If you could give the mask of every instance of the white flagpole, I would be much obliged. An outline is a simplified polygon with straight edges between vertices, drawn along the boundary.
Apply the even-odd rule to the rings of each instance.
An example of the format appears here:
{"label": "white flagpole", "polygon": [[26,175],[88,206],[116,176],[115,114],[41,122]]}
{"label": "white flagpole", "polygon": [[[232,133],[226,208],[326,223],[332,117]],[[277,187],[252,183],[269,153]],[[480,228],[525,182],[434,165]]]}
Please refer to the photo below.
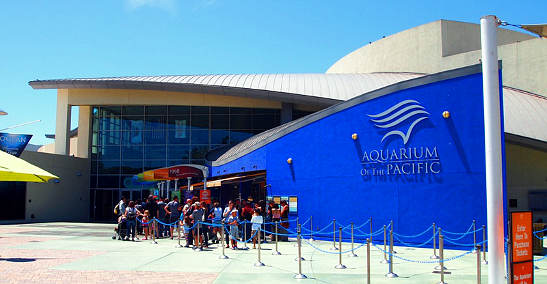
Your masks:
{"label": "white flagpole", "polygon": [[485,141],[486,181],[487,214],[489,258],[488,273],[488,284],[494,284],[505,283],[504,272],[504,236],[503,203],[502,147],[501,118],[497,45],[497,32],[498,20],[496,16],[490,15],[481,18],[481,38],[482,60],[483,92],[484,109]]}

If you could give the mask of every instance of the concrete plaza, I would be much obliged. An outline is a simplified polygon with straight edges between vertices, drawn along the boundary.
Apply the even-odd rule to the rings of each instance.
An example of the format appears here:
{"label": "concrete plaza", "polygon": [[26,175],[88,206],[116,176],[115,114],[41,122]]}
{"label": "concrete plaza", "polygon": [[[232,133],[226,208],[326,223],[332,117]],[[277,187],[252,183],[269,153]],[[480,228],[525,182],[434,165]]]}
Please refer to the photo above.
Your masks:
{"label": "concrete plaza", "polygon": [[[227,260],[218,260],[221,250],[214,244],[207,250],[199,252],[188,248],[176,248],[177,240],[159,239],[157,244],[142,240],[134,242],[111,240],[114,225],[106,224],[74,223],[34,223],[36,224],[0,225],[0,283],[81,283],[85,282],[118,283],[237,283],[244,281],[251,283],[366,283],[366,249],[362,247],[356,250],[357,257],[343,256],[342,260],[348,269],[335,269],[339,255],[330,253],[331,242],[312,242],[316,249],[303,242],[303,256],[305,260],[302,264],[303,273],[309,278],[305,280],[296,280],[292,278],[298,270],[298,264],[295,260],[297,252],[295,242],[279,243],[279,250],[283,255],[272,255],[274,243],[267,243],[262,246],[262,261],[266,267],[254,267],[257,260],[257,250],[226,250]],[[394,271],[400,278],[390,279],[384,278],[389,266],[380,263],[384,255],[377,249],[371,246],[371,283],[437,283],[440,279],[439,274],[432,273],[436,264],[426,263],[412,263],[398,259],[394,260]],[[468,254],[444,264],[451,274],[445,275],[445,283],[476,283],[476,255]],[[397,255],[410,260],[429,262],[433,250],[402,247],[396,247]],[[535,271],[535,283],[547,283],[547,260],[535,263],[540,268]],[[445,250],[445,258],[461,255],[464,251]],[[482,265],[483,284],[486,280],[487,265]],[[343,243],[343,250],[349,249],[349,244]]]}

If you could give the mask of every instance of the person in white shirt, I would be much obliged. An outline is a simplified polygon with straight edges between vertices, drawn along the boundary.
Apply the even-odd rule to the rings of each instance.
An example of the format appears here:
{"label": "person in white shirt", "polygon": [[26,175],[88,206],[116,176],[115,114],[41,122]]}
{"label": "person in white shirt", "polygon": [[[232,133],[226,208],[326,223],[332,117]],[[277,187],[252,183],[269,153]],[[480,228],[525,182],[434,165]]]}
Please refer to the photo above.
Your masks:
{"label": "person in white shirt", "polygon": [[255,209],[252,217],[251,220],[252,227],[251,228],[251,235],[254,235],[253,240],[253,249],[256,249],[256,245],[257,237],[260,237],[260,233],[258,232],[264,222],[263,217],[260,213],[260,209]]}

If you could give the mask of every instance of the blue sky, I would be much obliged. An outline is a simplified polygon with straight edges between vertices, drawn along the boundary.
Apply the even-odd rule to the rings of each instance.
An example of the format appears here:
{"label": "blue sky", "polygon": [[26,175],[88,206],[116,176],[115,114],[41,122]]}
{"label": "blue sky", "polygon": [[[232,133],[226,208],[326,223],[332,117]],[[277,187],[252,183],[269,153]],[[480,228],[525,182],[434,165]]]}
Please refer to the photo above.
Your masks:
{"label": "blue sky", "polygon": [[33,134],[32,144],[52,143],[43,135],[55,131],[56,90],[32,90],[27,81],[38,79],[135,75],[241,73],[322,73],[339,58],[367,43],[409,28],[440,19],[446,19],[478,23],[481,15],[494,14],[503,20],[517,24],[547,22],[544,15],[547,5],[547,1],[387,1],[362,1],[236,0],[131,0],[56,1],[34,0],[3,1],[0,11],[0,107],[10,115],[0,117],[0,129],[29,121],[38,120],[42,122],[14,129],[8,132]]}

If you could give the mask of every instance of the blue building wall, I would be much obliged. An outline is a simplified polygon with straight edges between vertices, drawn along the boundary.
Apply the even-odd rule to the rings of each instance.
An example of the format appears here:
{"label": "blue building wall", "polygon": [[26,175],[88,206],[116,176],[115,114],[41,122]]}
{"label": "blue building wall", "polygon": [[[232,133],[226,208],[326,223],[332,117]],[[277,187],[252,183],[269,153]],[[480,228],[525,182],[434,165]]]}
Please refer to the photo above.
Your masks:
{"label": "blue building wall", "polygon": [[[453,232],[465,232],[475,218],[478,227],[486,223],[486,209],[482,81],[481,72],[391,92],[366,101],[366,95],[341,104],[349,106],[291,132],[268,144],[226,164],[214,168],[213,172],[229,173],[242,172],[242,168],[250,170],[263,169],[267,171],[267,183],[271,185],[268,194],[272,196],[298,196],[298,215],[303,219],[313,216],[314,226],[323,227],[334,218],[344,226],[350,223],[361,224],[372,216],[374,231],[393,220],[395,232],[409,235],[421,232],[435,222],[441,227]],[[406,143],[401,135],[389,135],[382,141],[387,132],[400,130],[405,135],[413,123],[415,124]],[[408,100],[414,100],[396,108],[388,114],[372,117],[386,111],[391,107]],[[430,238],[432,234],[425,234],[409,242],[419,243]],[[400,119],[404,121],[388,128],[377,127]],[[469,236],[457,241],[461,243],[473,243]],[[443,118],[443,111],[450,112],[450,118]],[[356,140],[351,139],[354,132],[359,136]],[[292,158],[292,164],[287,163],[287,158]],[[364,101],[355,105],[354,100]],[[405,115],[417,111],[405,119]]]}

